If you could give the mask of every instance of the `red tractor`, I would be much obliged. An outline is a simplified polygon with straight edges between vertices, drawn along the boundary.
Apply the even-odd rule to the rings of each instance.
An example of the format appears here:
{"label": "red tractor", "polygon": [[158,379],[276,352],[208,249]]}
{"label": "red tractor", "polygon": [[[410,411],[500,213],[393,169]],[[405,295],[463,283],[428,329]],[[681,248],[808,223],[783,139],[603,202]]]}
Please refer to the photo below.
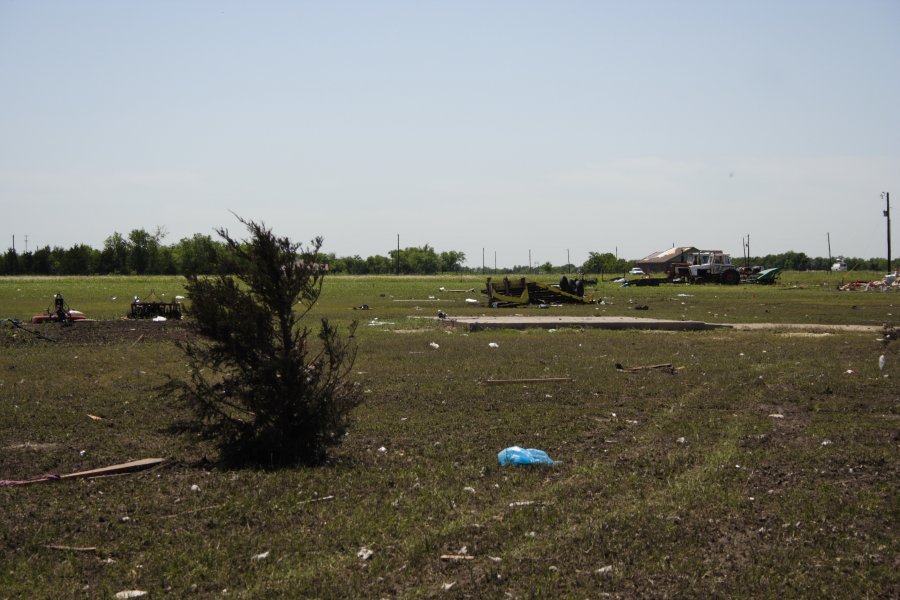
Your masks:
{"label": "red tractor", "polygon": [[48,308],[46,314],[36,315],[31,318],[31,323],[35,324],[39,324],[51,322],[57,322],[70,326],[73,322],[87,319],[82,312],[74,310],[71,310],[66,303],[61,293],[57,293],[54,297],[54,305],[52,309]]}

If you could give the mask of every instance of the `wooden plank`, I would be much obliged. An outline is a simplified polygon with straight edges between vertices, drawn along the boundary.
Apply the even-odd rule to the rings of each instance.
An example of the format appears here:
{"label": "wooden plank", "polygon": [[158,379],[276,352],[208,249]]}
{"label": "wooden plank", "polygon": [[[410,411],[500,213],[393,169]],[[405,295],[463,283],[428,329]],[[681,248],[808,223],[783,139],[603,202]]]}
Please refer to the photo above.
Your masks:
{"label": "wooden plank", "polygon": [[59,479],[65,479],[80,478],[127,473],[147,469],[165,462],[165,458],[147,458],[90,470],[61,475]]}
{"label": "wooden plank", "polygon": [[671,363],[634,367],[624,367],[621,363],[616,363],[616,369],[621,372],[635,373],[640,372],[657,370],[667,372],[674,374],[677,370]]}
{"label": "wooden plank", "polygon": [[535,378],[513,379],[497,380],[493,379],[489,380],[485,380],[481,382],[484,385],[500,385],[513,384],[536,383],[547,383],[572,381],[572,378],[568,377],[552,377],[548,378]]}
{"label": "wooden plank", "polygon": [[63,551],[84,552],[96,552],[98,548],[94,547],[77,547],[61,545],[45,545],[44,547],[48,549],[59,550]]}

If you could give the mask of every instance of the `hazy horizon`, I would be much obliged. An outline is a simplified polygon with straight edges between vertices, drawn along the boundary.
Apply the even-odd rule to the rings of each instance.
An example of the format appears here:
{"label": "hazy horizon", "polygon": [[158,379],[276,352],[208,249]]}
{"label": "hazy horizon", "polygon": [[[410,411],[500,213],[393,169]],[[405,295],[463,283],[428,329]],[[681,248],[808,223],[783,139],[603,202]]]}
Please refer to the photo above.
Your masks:
{"label": "hazy horizon", "polygon": [[592,250],[637,259],[677,244],[720,249],[739,257],[748,234],[754,256],[796,251],[815,257],[835,256],[886,257],[885,192],[900,192],[900,115],[896,100],[900,91],[900,3],[887,0],[726,3],[710,1],[582,2],[244,2],[218,1],[131,3],[0,0],[0,72],[6,93],[0,117],[0,236],[22,252],[26,234],[31,248],[85,244],[99,249],[112,232],[167,230],[166,244],[223,226],[239,237],[245,232],[229,211],[263,223],[299,242],[322,236],[325,250],[343,256],[385,255],[400,244],[466,252],[468,266],[493,265],[527,265],[530,249],[533,263],[582,264]]}

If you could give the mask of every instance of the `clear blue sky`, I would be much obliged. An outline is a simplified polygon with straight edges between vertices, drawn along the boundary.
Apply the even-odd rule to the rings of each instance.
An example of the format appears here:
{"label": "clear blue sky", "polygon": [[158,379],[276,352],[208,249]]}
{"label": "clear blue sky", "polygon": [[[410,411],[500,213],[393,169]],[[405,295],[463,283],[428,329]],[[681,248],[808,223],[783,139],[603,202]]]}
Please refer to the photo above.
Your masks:
{"label": "clear blue sky", "polygon": [[0,0],[0,247],[36,247],[85,243],[99,248],[111,233],[164,227],[166,244],[222,226],[244,235],[229,210],[299,241],[324,236],[324,250],[342,255],[385,254],[397,244],[465,251],[470,267],[497,259],[499,266],[544,262],[581,264],[592,250],[634,259],[676,244],[723,249],[739,256],[747,234],[753,255],[792,250],[826,257],[829,232],[833,255],[872,257],[887,254],[883,191],[891,192],[900,223],[900,6],[898,0],[734,1],[566,1],[154,2]]}

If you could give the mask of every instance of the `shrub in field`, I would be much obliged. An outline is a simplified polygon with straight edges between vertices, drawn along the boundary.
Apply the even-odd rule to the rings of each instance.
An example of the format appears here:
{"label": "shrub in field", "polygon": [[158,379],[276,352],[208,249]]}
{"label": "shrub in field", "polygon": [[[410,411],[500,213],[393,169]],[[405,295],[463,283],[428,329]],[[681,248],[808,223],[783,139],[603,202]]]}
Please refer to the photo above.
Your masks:
{"label": "shrub in field", "polygon": [[345,338],[325,319],[321,320],[316,340],[303,322],[319,297],[325,270],[318,261],[322,238],[316,238],[308,248],[276,236],[266,226],[239,218],[251,235],[247,241],[233,240],[225,229],[216,230],[226,243],[217,275],[211,277],[189,276],[186,289],[191,302],[187,312],[199,335],[197,341],[181,344],[191,367],[190,381],[174,382],[180,397],[193,411],[196,427],[217,444],[227,463],[278,466],[321,463],[329,447],[339,443],[346,429],[350,411],[361,402],[361,395],[348,376],[355,359],[354,324]]}

